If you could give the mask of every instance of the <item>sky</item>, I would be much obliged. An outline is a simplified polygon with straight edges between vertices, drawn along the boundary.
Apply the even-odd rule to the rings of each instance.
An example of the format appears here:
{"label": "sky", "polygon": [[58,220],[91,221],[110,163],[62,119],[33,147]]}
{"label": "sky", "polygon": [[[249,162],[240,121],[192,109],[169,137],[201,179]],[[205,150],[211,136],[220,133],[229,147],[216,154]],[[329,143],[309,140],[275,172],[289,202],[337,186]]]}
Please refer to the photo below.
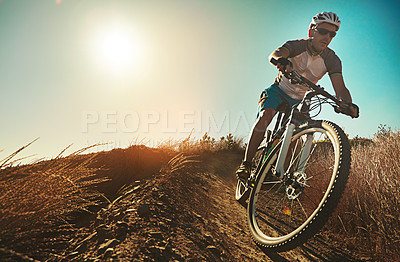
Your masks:
{"label": "sky", "polygon": [[[278,70],[267,62],[267,56],[286,41],[307,37],[309,23],[314,15],[323,11],[331,11],[338,14],[343,24],[329,46],[342,60],[344,80],[356,104],[360,107],[360,117],[356,119],[334,113],[332,108],[325,105],[317,118],[330,120],[341,126],[350,137],[372,137],[381,123],[396,130],[400,127],[399,42],[399,1],[322,1],[304,1],[234,0],[113,0],[45,0],[41,1],[1,0],[0,5],[0,151],[0,160],[36,138],[41,138],[25,151],[25,155],[35,154],[30,159],[55,157],[69,145],[73,144],[67,153],[98,143],[107,143],[99,149],[104,150],[143,143],[151,146],[187,138],[200,138],[206,132],[217,139],[230,133],[246,141],[257,114],[257,103],[260,93],[273,82]],[[329,78],[325,76],[319,83],[328,91],[334,93]]]}

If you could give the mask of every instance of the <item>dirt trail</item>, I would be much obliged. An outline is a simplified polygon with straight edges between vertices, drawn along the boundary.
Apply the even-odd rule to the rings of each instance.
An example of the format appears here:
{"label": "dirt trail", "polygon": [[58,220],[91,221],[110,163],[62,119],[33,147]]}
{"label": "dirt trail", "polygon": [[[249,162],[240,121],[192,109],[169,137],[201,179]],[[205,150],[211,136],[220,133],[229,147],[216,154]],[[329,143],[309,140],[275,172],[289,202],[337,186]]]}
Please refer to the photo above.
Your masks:
{"label": "dirt trail", "polygon": [[153,178],[135,183],[121,192],[119,197],[106,207],[99,211],[96,218],[88,229],[82,231],[82,233],[65,253],[66,260],[107,261],[358,261],[350,253],[320,234],[303,246],[284,253],[265,253],[253,242],[247,228],[246,209],[234,200],[235,180],[232,174],[240,162],[241,154],[227,153],[211,153],[194,156],[179,155],[171,161],[168,168],[162,170]]}

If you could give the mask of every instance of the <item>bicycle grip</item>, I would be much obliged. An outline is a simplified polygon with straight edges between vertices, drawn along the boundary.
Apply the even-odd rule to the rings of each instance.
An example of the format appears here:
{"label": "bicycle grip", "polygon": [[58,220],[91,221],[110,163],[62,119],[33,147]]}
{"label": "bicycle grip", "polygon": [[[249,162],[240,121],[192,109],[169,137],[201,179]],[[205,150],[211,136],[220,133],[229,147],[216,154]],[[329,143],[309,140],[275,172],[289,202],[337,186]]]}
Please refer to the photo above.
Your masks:
{"label": "bicycle grip", "polygon": [[276,66],[278,64],[278,60],[273,57],[271,57],[270,62],[274,65]]}
{"label": "bicycle grip", "polygon": [[285,70],[287,65],[288,66],[293,67],[292,62],[286,58],[280,57],[282,58],[276,59],[273,57],[271,57],[270,61],[273,65],[277,66],[279,64],[284,67]]}
{"label": "bicycle grip", "polygon": [[353,118],[358,118],[359,116],[359,110],[357,105],[353,104],[350,105],[357,107],[357,111],[355,115],[351,111],[349,106],[345,108],[338,106],[334,107],[334,111],[337,113],[339,113],[349,116]]}

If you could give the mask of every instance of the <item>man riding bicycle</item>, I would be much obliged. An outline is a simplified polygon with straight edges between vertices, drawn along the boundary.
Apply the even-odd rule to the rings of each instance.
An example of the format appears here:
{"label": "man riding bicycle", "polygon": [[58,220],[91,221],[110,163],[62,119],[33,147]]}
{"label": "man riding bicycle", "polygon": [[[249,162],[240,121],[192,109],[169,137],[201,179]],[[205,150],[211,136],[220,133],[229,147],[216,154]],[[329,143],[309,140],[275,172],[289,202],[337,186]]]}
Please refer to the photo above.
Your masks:
{"label": "man riding bicycle", "polygon": [[287,104],[292,107],[300,103],[308,89],[304,86],[292,83],[285,77],[284,73],[295,70],[300,74],[316,84],[327,72],[329,75],[337,97],[350,104],[350,109],[355,117],[358,117],[358,106],[351,104],[352,100],[350,93],[346,87],[343,79],[341,61],[335,53],[328,46],[339,29],[341,22],[336,14],[331,12],[322,12],[313,17],[310,25],[307,39],[303,39],[288,41],[272,53],[269,58],[269,62],[273,58],[279,61],[277,65],[279,73],[273,84],[262,92],[259,104],[259,112],[258,117],[251,131],[244,158],[242,163],[236,173],[239,179],[245,180],[249,177],[251,170],[251,162],[259,146],[264,138],[265,132],[268,126],[276,113],[278,106],[282,104]]}

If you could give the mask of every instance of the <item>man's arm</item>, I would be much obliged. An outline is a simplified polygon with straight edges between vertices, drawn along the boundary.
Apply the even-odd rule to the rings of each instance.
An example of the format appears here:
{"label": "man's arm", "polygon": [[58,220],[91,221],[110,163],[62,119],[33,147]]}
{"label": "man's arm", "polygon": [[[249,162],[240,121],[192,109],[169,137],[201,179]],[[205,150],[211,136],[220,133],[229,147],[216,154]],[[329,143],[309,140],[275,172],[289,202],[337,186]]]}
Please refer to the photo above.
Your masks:
{"label": "man's arm", "polygon": [[338,97],[342,98],[345,102],[352,103],[352,99],[349,91],[346,87],[344,82],[343,77],[341,74],[336,74],[330,77],[330,78],[337,97]]}
{"label": "man's arm", "polygon": [[278,59],[283,57],[284,58],[288,58],[289,56],[289,50],[286,48],[281,47],[277,49],[269,56],[269,60],[270,62],[271,58],[273,58]]}

